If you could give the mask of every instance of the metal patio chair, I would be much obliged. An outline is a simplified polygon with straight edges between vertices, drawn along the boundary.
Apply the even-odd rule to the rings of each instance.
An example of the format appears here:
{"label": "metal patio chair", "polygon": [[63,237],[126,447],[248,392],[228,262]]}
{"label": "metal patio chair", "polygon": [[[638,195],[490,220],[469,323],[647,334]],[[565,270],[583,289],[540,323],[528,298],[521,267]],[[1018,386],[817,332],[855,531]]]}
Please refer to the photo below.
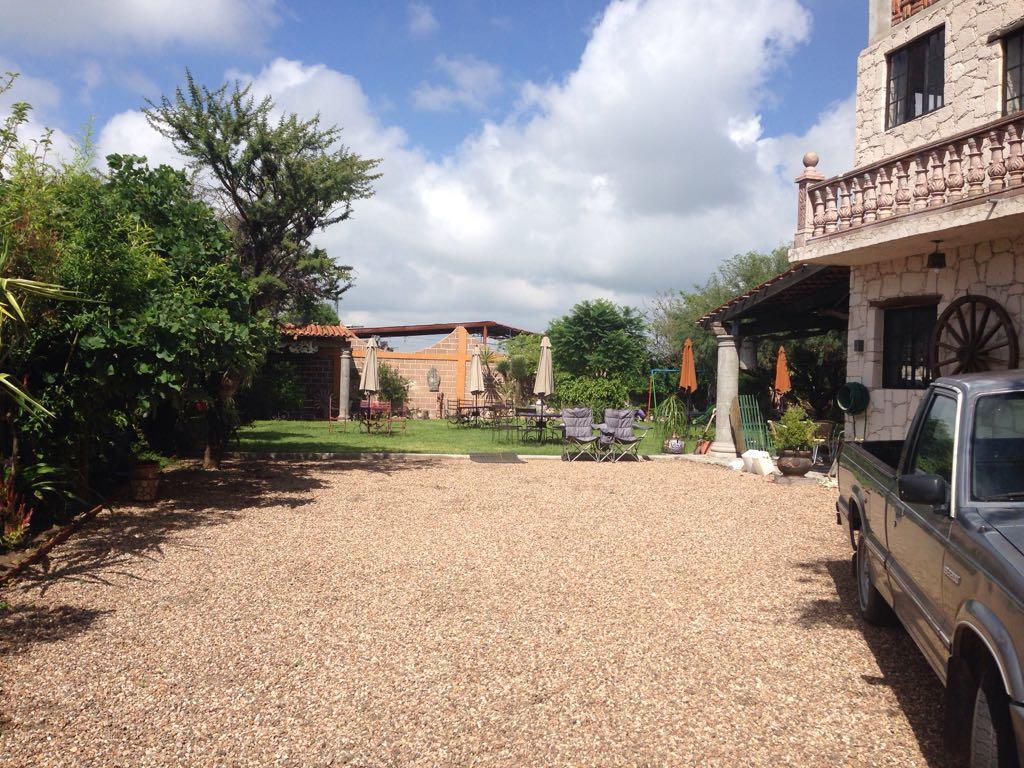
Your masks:
{"label": "metal patio chair", "polygon": [[594,460],[600,460],[599,445],[600,433],[596,431],[593,422],[593,411],[589,408],[581,407],[563,409],[561,413],[562,447],[562,459],[566,461],[575,461],[584,457],[588,457]]}
{"label": "metal patio chair", "polygon": [[598,446],[601,451],[601,460],[616,462],[630,456],[635,460],[641,460],[638,450],[640,444],[646,435],[649,427],[636,423],[636,409],[606,409],[604,413],[604,422],[595,426],[601,433]]}

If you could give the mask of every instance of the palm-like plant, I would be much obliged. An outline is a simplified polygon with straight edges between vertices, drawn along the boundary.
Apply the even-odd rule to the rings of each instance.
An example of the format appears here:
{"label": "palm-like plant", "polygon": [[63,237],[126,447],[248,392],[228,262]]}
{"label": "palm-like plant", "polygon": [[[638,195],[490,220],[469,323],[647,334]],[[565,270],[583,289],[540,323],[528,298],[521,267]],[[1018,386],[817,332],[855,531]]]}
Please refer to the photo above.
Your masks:
{"label": "palm-like plant", "polygon": [[[0,277],[0,349],[4,343],[4,332],[9,321],[25,323],[26,319],[22,305],[25,297],[32,296],[54,300],[66,300],[80,298],[76,292],[69,291],[58,285],[24,278]],[[0,386],[20,409],[33,413],[52,416],[53,414],[24,390],[10,372],[0,372]],[[6,271],[8,263],[8,251],[5,245],[4,251],[0,258],[0,276]]]}

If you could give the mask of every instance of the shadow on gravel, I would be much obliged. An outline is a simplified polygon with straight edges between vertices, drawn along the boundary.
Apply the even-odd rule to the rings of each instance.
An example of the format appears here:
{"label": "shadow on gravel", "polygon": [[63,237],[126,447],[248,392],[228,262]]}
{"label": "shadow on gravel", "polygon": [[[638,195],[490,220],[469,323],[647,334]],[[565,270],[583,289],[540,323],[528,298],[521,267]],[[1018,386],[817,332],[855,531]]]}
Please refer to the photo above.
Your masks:
{"label": "shadow on gravel", "polygon": [[[413,467],[415,462],[388,459],[379,461],[330,461],[316,462],[240,461],[226,462],[222,470],[213,472],[196,469],[180,469],[162,475],[159,501],[147,508],[115,503],[112,511],[103,512],[44,560],[29,569],[18,578],[17,585],[23,592],[36,591],[41,595],[61,579],[112,586],[118,582],[141,578],[132,572],[132,564],[140,559],[156,559],[163,556],[166,542],[176,532],[203,526],[215,526],[234,520],[245,509],[276,506],[297,509],[312,502],[316,492],[325,486],[324,475],[331,472],[357,469],[388,475]],[[173,546],[186,546],[178,541]]]}
{"label": "shadow on gravel", "polygon": [[[913,641],[900,626],[883,628],[866,625],[858,614],[856,586],[851,561],[839,559],[799,564],[810,573],[807,580],[829,577],[836,586],[836,600],[811,600],[804,608],[798,622],[803,628],[812,629],[821,625],[857,631],[862,634],[878,665],[882,675],[861,675],[867,685],[882,685],[891,688],[916,737],[924,757],[932,768],[947,768],[943,738],[943,690],[942,685]],[[859,706],[857,702],[850,702],[851,707]],[[835,652],[842,653],[843,648],[835,648]],[[870,738],[870,733],[864,733],[864,738]],[[870,722],[872,713],[866,713]]]}
{"label": "shadow on gravel", "polygon": [[20,653],[34,644],[60,641],[87,630],[92,624],[109,611],[68,606],[49,607],[25,605],[7,609],[0,609],[0,657]]}

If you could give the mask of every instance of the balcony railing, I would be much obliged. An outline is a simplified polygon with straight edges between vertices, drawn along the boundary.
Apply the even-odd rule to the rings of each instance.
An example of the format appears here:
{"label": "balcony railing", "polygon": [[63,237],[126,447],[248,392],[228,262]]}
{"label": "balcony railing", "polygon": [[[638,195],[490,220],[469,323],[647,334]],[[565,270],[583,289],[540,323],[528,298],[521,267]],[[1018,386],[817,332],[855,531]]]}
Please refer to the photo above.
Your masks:
{"label": "balcony railing", "polygon": [[819,238],[943,206],[954,206],[963,202],[1024,186],[1024,113],[1019,113],[833,178],[825,179],[815,168],[819,159],[813,152],[804,156],[805,171],[798,179],[798,224],[795,241],[797,248]]}

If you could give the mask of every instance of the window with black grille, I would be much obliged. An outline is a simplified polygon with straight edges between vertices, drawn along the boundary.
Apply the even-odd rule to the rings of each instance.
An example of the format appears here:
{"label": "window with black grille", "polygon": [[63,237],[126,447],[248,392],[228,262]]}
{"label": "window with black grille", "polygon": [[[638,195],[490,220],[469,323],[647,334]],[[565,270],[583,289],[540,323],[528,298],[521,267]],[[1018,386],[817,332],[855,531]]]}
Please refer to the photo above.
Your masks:
{"label": "window with black grille", "polygon": [[930,379],[929,370],[929,348],[932,334],[937,318],[937,309],[935,305],[886,309],[883,316],[883,387],[893,389],[910,389],[926,387]]}
{"label": "window with black grille", "polygon": [[940,27],[891,53],[888,58],[888,78],[886,128],[893,128],[944,106],[944,52],[945,46],[944,27]]}
{"label": "window with black grille", "polygon": [[1004,114],[1008,115],[1019,111],[1024,110],[1024,28],[1004,37]]}

